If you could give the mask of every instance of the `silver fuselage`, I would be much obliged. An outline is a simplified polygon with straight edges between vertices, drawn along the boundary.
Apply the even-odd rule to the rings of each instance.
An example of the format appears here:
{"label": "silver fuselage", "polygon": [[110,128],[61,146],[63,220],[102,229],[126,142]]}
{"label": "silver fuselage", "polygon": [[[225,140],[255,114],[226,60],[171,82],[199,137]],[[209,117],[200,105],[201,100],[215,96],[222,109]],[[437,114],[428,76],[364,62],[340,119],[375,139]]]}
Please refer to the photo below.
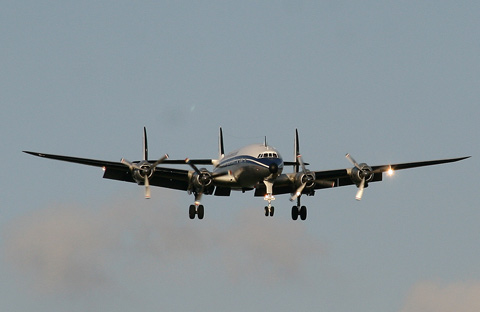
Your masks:
{"label": "silver fuselage", "polygon": [[[241,189],[252,188],[260,182],[273,180],[281,174],[284,166],[283,160],[277,150],[271,146],[260,144],[252,144],[234,151],[224,157],[218,161],[213,170],[213,174],[216,186],[227,186],[233,189]],[[276,167],[277,170],[271,169]]]}

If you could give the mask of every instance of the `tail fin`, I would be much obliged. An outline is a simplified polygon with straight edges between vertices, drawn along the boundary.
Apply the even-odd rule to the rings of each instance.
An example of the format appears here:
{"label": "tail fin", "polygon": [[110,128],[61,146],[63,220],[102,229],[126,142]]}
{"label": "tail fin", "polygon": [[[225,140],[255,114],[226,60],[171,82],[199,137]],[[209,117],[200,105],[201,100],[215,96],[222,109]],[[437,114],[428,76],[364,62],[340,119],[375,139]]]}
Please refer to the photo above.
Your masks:
{"label": "tail fin", "polygon": [[225,153],[224,151],[223,134],[222,129],[220,126],[219,133],[219,160],[224,158]]}
{"label": "tail fin", "polygon": [[146,127],[144,127],[143,142],[143,160],[147,160],[148,158],[148,153],[147,136]]}
{"label": "tail fin", "polygon": [[295,132],[294,150],[294,158],[295,162],[294,171],[295,173],[299,172],[299,167],[298,156],[300,155],[299,146],[299,140],[298,129],[296,129]]}

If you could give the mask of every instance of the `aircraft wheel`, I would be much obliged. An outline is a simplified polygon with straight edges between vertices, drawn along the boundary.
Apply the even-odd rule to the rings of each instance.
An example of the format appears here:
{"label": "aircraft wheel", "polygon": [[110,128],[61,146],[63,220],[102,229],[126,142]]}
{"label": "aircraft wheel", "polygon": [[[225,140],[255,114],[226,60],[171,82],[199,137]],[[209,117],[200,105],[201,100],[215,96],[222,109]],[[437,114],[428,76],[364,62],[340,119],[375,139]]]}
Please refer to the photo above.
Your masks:
{"label": "aircraft wheel", "polygon": [[273,205],[270,209],[269,215],[271,216],[269,217],[273,217],[274,213],[274,209]]}
{"label": "aircraft wheel", "polygon": [[203,219],[204,217],[204,207],[203,205],[199,205],[197,211],[198,219]]}
{"label": "aircraft wheel", "polygon": [[292,209],[292,218],[293,220],[297,220],[299,215],[299,210],[297,206],[293,206]]}
{"label": "aircraft wheel", "polygon": [[189,208],[189,217],[190,219],[194,219],[195,217],[196,212],[195,209],[195,205],[190,205]]}
{"label": "aircraft wheel", "polygon": [[307,216],[307,208],[304,206],[303,205],[300,209],[300,212],[299,212],[301,220],[306,220]]}
{"label": "aircraft wheel", "polygon": [[268,206],[265,206],[265,216],[268,217],[269,215],[269,211]]}

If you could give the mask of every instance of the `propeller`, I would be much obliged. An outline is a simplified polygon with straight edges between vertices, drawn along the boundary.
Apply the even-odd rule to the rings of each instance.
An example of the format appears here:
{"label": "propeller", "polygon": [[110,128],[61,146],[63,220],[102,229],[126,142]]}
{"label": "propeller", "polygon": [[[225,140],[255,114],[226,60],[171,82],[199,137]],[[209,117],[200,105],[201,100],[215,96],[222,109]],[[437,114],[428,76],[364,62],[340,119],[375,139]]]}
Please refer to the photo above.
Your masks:
{"label": "propeller", "polygon": [[359,201],[362,199],[363,194],[367,178],[370,179],[372,176],[372,170],[368,165],[364,164],[358,164],[352,156],[348,153],[347,153],[345,157],[353,164],[356,169],[358,169],[358,177],[361,179],[359,184],[356,186],[358,186],[358,190],[356,194],[355,199]]}
{"label": "propeller", "polygon": [[151,196],[149,178],[152,174],[156,166],[161,163],[169,157],[166,153],[165,155],[153,163],[150,163],[146,160],[139,163],[133,163],[123,158],[122,157],[121,163],[122,163],[129,167],[129,168],[132,173],[133,178],[138,182],[143,180],[145,187],[145,198],[149,200]]}
{"label": "propeller", "polygon": [[197,166],[193,163],[191,162],[189,158],[186,158],[185,161],[186,164],[190,165],[196,174],[198,178],[198,182],[200,185],[196,191],[195,194],[195,204],[199,204],[202,196],[204,192],[205,185],[207,185],[209,181],[210,179],[211,181],[211,174],[200,171]]}
{"label": "propeller", "polygon": [[301,155],[297,155],[297,160],[302,170],[303,174],[301,182],[301,184],[297,189],[293,195],[291,196],[290,201],[293,201],[299,197],[302,193],[307,184],[313,182],[314,178],[312,180],[312,176],[308,174],[308,170],[306,168],[305,164]]}

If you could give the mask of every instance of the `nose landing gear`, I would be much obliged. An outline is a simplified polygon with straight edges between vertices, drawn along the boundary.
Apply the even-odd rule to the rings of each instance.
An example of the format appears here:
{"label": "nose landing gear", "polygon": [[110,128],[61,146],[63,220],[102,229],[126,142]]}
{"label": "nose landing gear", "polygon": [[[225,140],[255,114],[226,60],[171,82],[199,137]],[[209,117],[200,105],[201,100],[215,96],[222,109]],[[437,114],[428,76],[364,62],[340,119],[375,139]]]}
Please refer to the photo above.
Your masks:
{"label": "nose landing gear", "polygon": [[274,213],[274,207],[272,206],[265,206],[265,216],[268,217],[268,216],[273,217]]}
{"label": "nose landing gear", "polygon": [[264,200],[268,201],[268,205],[266,206],[265,207],[265,216],[269,217],[267,216],[273,217],[274,213],[274,208],[271,203],[275,198],[273,195],[273,182],[266,180],[264,180],[264,185],[265,183],[267,193],[266,194],[264,198]]}

